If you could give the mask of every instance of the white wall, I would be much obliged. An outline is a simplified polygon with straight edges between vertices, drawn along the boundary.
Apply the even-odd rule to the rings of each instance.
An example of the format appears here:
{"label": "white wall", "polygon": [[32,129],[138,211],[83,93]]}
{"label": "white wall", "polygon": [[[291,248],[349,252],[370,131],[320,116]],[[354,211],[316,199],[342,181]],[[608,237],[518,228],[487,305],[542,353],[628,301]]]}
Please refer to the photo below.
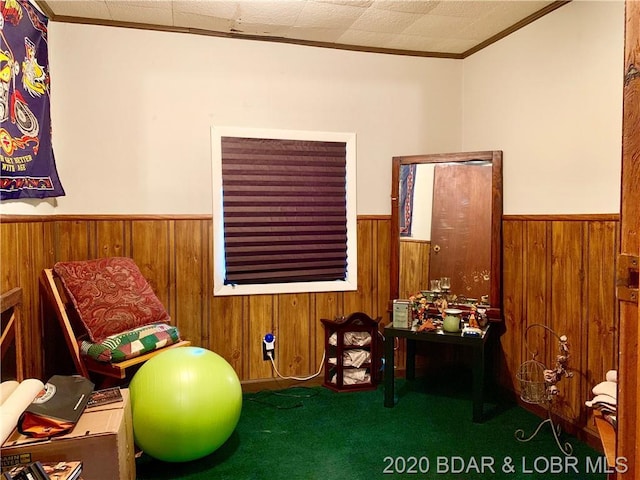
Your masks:
{"label": "white wall", "polygon": [[49,31],[53,140],[59,173],[68,196],[56,200],[2,202],[1,213],[26,214],[210,214],[211,206],[210,125],[220,125],[309,130],[356,132],[358,149],[358,214],[390,214],[390,158],[395,155],[498,149],[504,150],[504,210],[506,214],[617,213],[619,209],[622,103],[624,4],[618,0],[601,2],[575,0],[463,61],[406,57],[160,32],[51,22]]}
{"label": "white wall", "polygon": [[498,149],[504,150],[504,214],[538,214],[619,213],[620,189],[624,34],[624,1],[574,1],[463,61],[463,149],[468,151]]}
{"label": "white wall", "polygon": [[358,215],[390,213],[391,156],[461,149],[461,61],[404,57],[192,35],[51,22],[49,32],[53,142],[59,174],[67,195],[55,201],[3,201],[2,212],[20,214],[210,214],[212,209],[210,127],[216,125],[280,129],[356,132],[357,136],[358,174]]}

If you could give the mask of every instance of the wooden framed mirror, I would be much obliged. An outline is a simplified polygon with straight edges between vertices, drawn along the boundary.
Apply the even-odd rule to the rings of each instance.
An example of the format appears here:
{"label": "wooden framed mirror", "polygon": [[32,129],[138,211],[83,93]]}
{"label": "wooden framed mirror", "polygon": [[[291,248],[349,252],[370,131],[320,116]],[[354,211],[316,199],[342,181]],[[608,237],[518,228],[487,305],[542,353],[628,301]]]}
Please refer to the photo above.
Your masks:
{"label": "wooden framed mirror", "polygon": [[502,261],[502,151],[481,151],[472,152],[403,156],[393,157],[391,206],[392,216],[391,261],[391,299],[405,298],[418,292],[430,289],[430,282],[447,276],[450,280],[449,292],[459,299],[460,307],[478,302],[490,304],[486,314],[493,319],[502,319],[501,279]]}

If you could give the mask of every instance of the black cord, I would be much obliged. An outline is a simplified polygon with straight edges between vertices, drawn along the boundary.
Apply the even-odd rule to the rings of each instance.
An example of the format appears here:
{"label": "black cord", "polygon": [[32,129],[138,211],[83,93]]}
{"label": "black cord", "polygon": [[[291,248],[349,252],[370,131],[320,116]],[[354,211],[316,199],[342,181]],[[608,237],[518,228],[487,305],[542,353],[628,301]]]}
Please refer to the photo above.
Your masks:
{"label": "black cord", "polygon": [[319,392],[308,387],[293,386],[284,390],[309,390],[311,393],[305,394],[282,393],[284,391],[262,390],[246,398],[250,401],[264,405],[277,409],[287,410],[302,407],[305,405],[301,402],[297,402],[291,405],[286,405],[268,401],[263,397],[282,397],[299,399],[304,398],[311,398],[318,395]]}

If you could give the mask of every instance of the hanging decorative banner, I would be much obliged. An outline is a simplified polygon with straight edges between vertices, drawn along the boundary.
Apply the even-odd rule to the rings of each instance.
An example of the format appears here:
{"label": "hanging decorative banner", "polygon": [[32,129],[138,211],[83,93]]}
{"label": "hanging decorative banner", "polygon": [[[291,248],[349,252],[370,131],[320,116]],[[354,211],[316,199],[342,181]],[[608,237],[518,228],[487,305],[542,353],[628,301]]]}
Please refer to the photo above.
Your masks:
{"label": "hanging decorative banner", "polygon": [[64,196],[64,191],[59,181],[52,147],[50,117],[50,87],[48,63],[47,26],[48,19],[26,0],[7,0],[0,3],[0,200],[24,198],[40,198]]}
{"label": "hanging decorative banner", "polygon": [[399,206],[400,210],[399,214],[400,232],[400,237],[411,237],[411,233],[413,210],[413,203],[416,169],[415,164],[400,165],[400,195]]}

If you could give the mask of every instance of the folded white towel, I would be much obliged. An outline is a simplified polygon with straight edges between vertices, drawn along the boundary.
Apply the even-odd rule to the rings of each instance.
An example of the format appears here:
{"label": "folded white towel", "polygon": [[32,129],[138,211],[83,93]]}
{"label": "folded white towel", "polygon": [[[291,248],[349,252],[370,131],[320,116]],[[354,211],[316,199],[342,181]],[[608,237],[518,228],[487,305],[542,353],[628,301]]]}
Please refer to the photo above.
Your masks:
{"label": "folded white towel", "polygon": [[606,373],[606,381],[614,382],[617,383],[617,370],[611,370]]}
{"label": "folded white towel", "polygon": [[598,408],[598,406],[604,406],[608,407],[617,408],[617,404],[616,399],[611,397],[607,395],[597,395],[591,400],[585,402],[586,406],[593,408]]}
{"label": "folded white towel", "polygon": [[[351,349],[343,352],[343,366],[347,367],[352,366],[359,367],[366,363],[370,361],[371,356],[370,352],[362,349]],[[330,357],[328,362],[332,365],[337,365],[337,357]]]}
{"label": "folded white towel", "polygon": [[594,395],[606,395],[615,399],[617,398],[617,383],[610,381],[605,381],[600,383],[593,387],[592,391]]}

